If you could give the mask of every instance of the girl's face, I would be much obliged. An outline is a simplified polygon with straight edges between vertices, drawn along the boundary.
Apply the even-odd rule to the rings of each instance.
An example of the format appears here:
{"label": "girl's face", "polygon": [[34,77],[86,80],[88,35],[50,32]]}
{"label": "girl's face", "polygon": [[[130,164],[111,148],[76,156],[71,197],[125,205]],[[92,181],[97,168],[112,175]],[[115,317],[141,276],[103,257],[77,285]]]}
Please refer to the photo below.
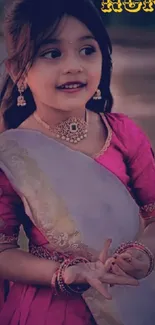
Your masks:
{"label": "girl's face", "polygon": [[102,62],[102,55],[98,44],[92,34],[84,24],[72,17],[64,17],[61,22],[58,29],[49,41],[43,44],[42,45],[39,51],[36,59],[29,71],[27,75],[26,81],[31,90],[35,100],[37,107],[49,107],[60,110],[71,111],[75,109],[84,108],[89,99],[93,96],[98,87],[101,78]]}

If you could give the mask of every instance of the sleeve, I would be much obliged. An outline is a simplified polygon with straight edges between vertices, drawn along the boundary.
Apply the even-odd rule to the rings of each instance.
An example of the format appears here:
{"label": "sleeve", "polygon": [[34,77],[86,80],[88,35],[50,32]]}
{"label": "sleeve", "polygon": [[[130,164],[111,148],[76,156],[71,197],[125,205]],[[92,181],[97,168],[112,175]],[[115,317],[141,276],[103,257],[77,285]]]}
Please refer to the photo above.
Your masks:
{"label": "sleeve", "polygon": [[20,212],[22,204],[22,202],[16,193],[13,189],[9,181],[3,172],[0,169],[0,251],[4,250],[3,249],[2,247],[7,246],[3,244],[7,244],[12,245],[18,247],[18,237],[21,223],[20,216]]}
{"label": "sleeve", "polygon": [[126,138],[128,153],[127,166],[128,164],[128,170],[131,182],[130,181],[130,186],[134,195],[135,200],[140,207],[141,216],[145,219],[155,218],[155,163],[154,154],[149,140],[142,130],[133,121],[126,117],[124,120],[125,127],[124,134],[126,134]]}
{"label": "sleeve", "polygon": [[[21,223],[20,219],[21,213],[22,203],[20,199],[13,189],[10,183],[4,173],[0,170],[0,252],[1,252],[11,247],[15,248],[18,247],[18,239],[19,231]],[[0,279],[0,312],[2,308],[8,293],[10,285],[8,281],[6,280]]]}

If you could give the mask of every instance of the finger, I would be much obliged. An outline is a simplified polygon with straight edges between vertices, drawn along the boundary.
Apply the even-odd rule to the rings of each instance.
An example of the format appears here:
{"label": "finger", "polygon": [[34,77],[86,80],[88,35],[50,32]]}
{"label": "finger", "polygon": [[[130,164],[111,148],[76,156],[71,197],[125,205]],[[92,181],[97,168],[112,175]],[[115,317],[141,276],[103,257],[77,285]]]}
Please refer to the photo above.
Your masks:
{"label": "finger", "polygon": [[[120,269],[118,265],[114,264],[112,264],[112,273],[114,273],[116,275],[121,275],[127,277],[128,276],[121,268]],[[114,284],[110,284],[110,287],[114,287]]]}
{"label": "finger", "polygon": [[127,260],[122,259],[122,258],[121,254],[116,260],[116,264],[122,269],[127,272],[128,271],[132,271],[133,269],[140,270],[146,266],[145,263],[141,261],[136,258],[132,257],[132,259],[129,263]]}
{"label": "finger", "polygon": [[128,271],[132,271],[133,269],[132,259],[130,262],[130,263],[125,260],[119,256],[115,261],[115,262],[122,270],[126,272]]}
{"label": "finger", "polygon": [[111,295],[105,287],[101,282],[100,280],[92,278],[88,278],[87,280],[90,285],[95,289],[102,295],[107,299],[110,300],[112,299],[112,296]]}
{"label": "finger", "polygon": [[110,284],[127,285],[137,286],[139,284],[137,280],[128,275],[125,276],[115,275],[111,273],[106,273],[104,276],[104,280],[102,280],[106,283]]}
{"label": "finger", "polygon": [[129,253],[125,253],[127,252],[120,254],[121,255],[115,254],[114,257],[116,260],[118,257],[122,257],[124,260],[131,261],[132,259],[132,255]]}
{"label": "finger", "polygon": [[129,263],[128,263],[124,261],[117,261],[117,265],[124,271],[126,272],[126,274],[131,276],[135,278],[136,279],[143,277],[144,277],[145,274],[147,274],[148,269],[147,265],[143,262],[140,261],[135,258],[132,258],[132,261]]}
{"label": "finger", "polygon": [[103,249],[100,254],[99,256],[99,260],[103,263],[105,263],[106,259],[107,261],[109,249],[112,242],[112,239],[107,239],[104,244]]}
{"label": "finger", "polygon": [[130,266],[131,264],[133,268],[137,270],[141,270],[143,268],[147,267],[146,263],[142,261],[138,260],[138,259],[133,257]]}
{"label": "finger", "polygon": [[111,258],[108,258],[104,264],[104,266],[105,272],[111,271],[110,270],[112,267],[113,264],[114,266],[115,260],[112,256]]}
{"label": "finger", "polygon": [[117,265],[115,264],[113,265],[112,266],[112,272],[116,275],[121,275],[125,277],[129,276]]}

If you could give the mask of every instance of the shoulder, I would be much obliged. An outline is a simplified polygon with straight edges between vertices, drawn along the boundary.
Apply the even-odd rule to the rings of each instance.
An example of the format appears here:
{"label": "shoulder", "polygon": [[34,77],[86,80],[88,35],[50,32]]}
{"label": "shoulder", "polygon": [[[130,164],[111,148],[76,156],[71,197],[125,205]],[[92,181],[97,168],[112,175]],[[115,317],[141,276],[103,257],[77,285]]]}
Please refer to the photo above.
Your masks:
{"label": "shoulder", "polygon": [[136,124],[133,119],[129,118],[128,116],[122,113],[106,113],[105,115],[107,118],[109,122],[114,128],[119,130],[124,129],[122,130],[127,129],[125,130],[129,131],[134,128],[135,129],[139,129],[139,128]]}
{"label": "shoulder", "polygon": [[126,148],[128,152],[130,157],[136,156],[135,155],[139,152],[137,151],[142,149],[147,150],[149,149],[150,151],[151,146],[150,141],[148,137],[139,125],[133,120],[126,115],[125,114],[117,113],[107,113],[105,115],[113,131],[115,132],[116,136]]}
{"label": "shoulder", "polygon": [[130,118],[126,115],[121,113],[106,113],[105,115],[112,129],[116,132],[119,137],[120,134],[123,138],[128,139],[129,136],[131,141],[131,137],[134,138],[139,139],[139,141],[141,137],[143,138],[147,138],[146,134],[145,133],[141,128],[134,120]]}

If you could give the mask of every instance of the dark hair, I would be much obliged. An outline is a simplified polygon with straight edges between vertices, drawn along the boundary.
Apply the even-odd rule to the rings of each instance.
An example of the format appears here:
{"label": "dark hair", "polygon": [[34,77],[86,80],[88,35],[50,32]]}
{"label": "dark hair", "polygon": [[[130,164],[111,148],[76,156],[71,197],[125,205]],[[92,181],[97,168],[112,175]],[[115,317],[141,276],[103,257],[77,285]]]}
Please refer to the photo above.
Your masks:
{"label": "dark hair", "polygon": [[102,94],[102,100],[95,101],[91,98],[86,105],[87,109],[97,112],[110,112],[113,104],[113,99],[110,90],[110,84],[112,65],[111,59],[112,49],[109,37],[105,29],[99,12],[91,0],[79,0],[75,1],[71,0],[18,0],[14,0],[6,10],[4,25],[4,33],[8,57],[6,60],[12,64],[17,72],[17,80],[14,84],[9,74],[6,74],[0,94],[1,107],[3,114],[4,122],[7,128],[16,128],[29,116],[33,113],[36,109],[32,94],[28,87],[24,94],[27,104],[24,108],[18,107],[16,103],[18,94],[17,83],[28,65],[32,67],[32,65],[42,41],[52,35],[50,29],[53,25],[52,32],[54,32],[61,20],[65,15],[72,16],[84,23],[93,34],[99,45],[103,56],[102,77],[99,87]]}

